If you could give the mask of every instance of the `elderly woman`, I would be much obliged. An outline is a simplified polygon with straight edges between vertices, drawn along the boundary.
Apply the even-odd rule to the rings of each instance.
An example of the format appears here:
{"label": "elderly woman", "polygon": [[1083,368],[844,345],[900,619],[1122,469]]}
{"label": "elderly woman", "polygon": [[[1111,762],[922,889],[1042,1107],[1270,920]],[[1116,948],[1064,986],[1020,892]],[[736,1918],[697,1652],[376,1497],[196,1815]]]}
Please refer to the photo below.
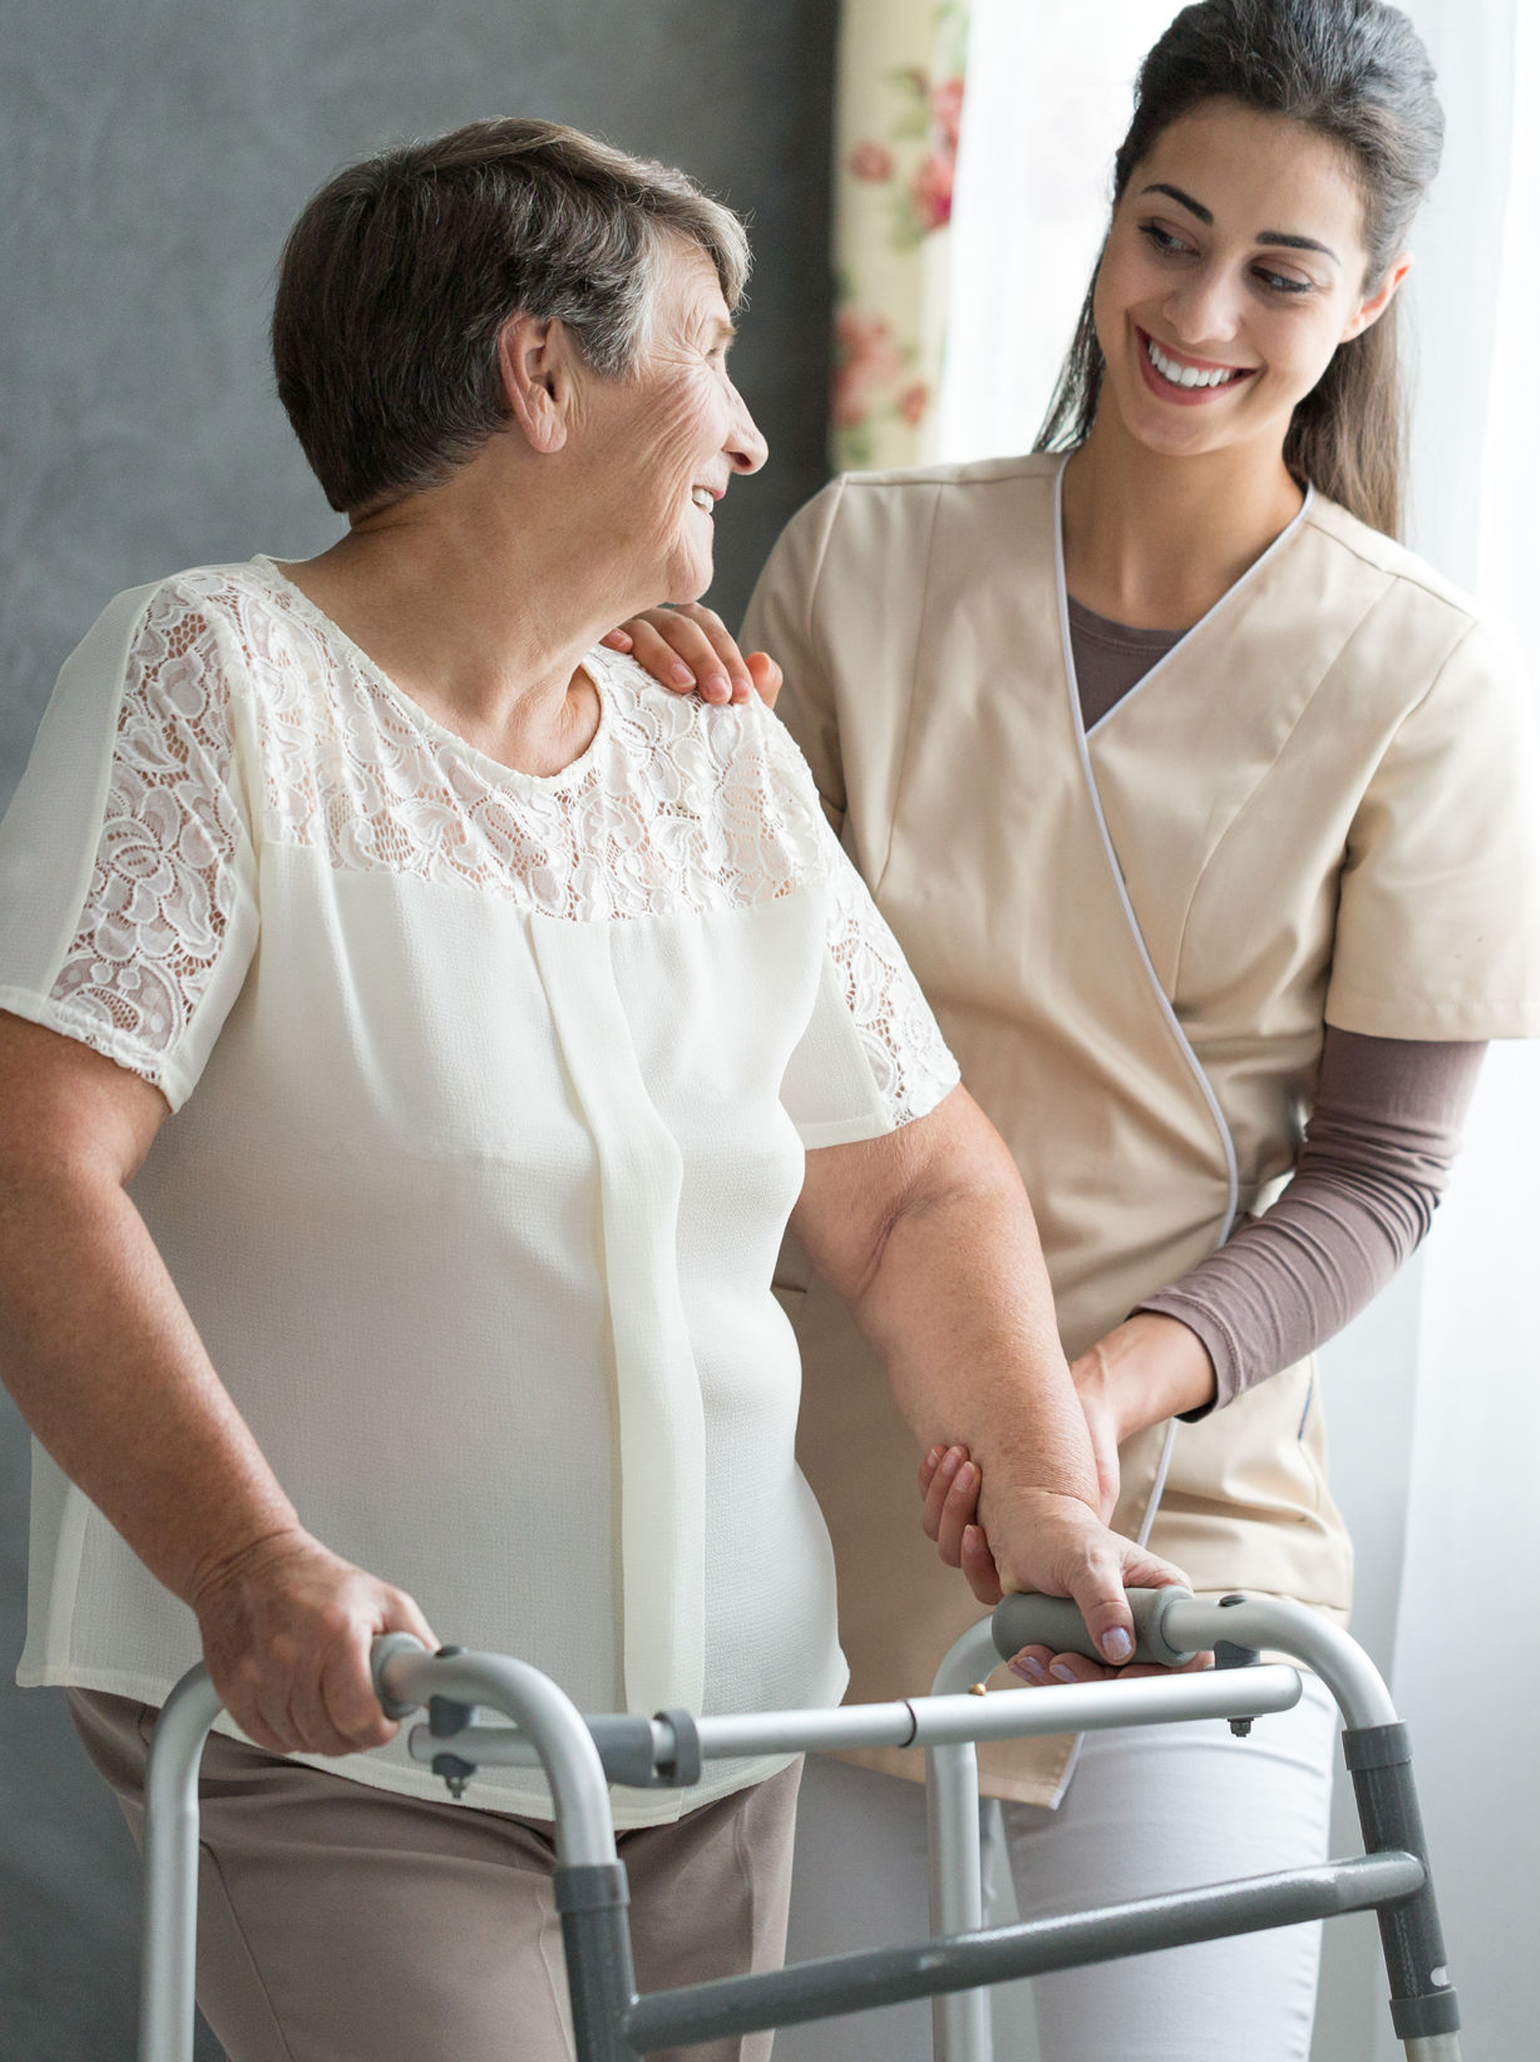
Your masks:
{"label": "elderly woman", "polygon": [[[1128,1652],[1121,1584],[1171,1572],[1101,1529],[1092,1450],[1059,1346],[1030,1214],[1012,1163],[973,1105],[889,934],[831,836],[798,753],[759,701],[721,711],[671,697],[597,637],[660,593],[688,602],[710,581],[714,504],[766,451],[725,367],[747,256],[739,223],[683,178],[547,124],[504,120],[348,168],[306,208],[284,255],[273,331],[281,398],[347,536],[313,561],[201,567],[118,597],[66,665],[0,846],[0,1295],[9,1381],[38,1438],[27,1684],[65,1684],[89,1752],[135,1817],[153,1709],[201,1649],[231,1712],[207,1759],[201,2001],[236,2062],[567,2054],[547,1796],[525,1772],[489,1773],[459,1808],[395,1746],[337,1771],[328,1759],[391,1739],[368,1686],[368,1642],[388,1628],[521,1653],[591,1709],[752,1708],[837,1700],[843,1687],[827,1536],[793,1459],[798,1363],[769,1281],[788,1215],[881,1354],[920,1447],[957,1440],[983,1463],[990,1540],[1008,1582],[1074,1593],[1114,1660]],[[723,1765],[697,1792],[617,1795],[645,1987],[772,1961],[781,1949],[795,1765]]]}

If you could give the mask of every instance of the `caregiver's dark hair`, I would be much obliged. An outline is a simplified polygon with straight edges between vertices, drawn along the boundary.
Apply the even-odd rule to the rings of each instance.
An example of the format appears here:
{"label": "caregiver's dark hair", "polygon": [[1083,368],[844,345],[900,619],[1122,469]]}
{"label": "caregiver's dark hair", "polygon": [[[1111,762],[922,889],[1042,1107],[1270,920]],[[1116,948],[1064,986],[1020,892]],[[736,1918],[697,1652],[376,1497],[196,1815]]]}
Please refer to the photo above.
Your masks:
{"label": "caregiver's dark hair", "polygon": [[750,266],[746,236],[738,218],[679,170],[628,155],[569,126],[534,119],[502,118],[391,149],[342,169],[313,196],[290,234],[280,264],[271,335],[279,397],[332,507],[352,514],[441,481],[498,429],[506,417],[496,349],[500,332],[514,311],[563,321],[596,371],[618,379],[631,373],[647,343],[662,250],[670,236],[695,243],[713,264],[729,309],[740,302]]}
{"label": "caregiver's dark hair", "polygon": [[[1202,0],[1183,9],[1147,55],[1139,72],[1133,121],[1115,159],[1113,205],[1165,127],[1205,102],[1221,98],[1299,122],[1339,144],[1351,162],[1363,195],[1365,240],[1369,255],[1365,290],[1375,287],[1403,247],[1414,214],[1439,165],[1444,122],[1427,53],[1404,13],[1378,0]],[[1283,451],[1289,469],[1389,536],[1399,535],[1403,501],[1405,407],[1398,347],[1398,301],[1377,322],[1338,348],[1321,380],[1296,408]],[[1093,322],[1094,276],[1036,448],[1068,449],[1085,438],[1096,410],[1105,365]]]}

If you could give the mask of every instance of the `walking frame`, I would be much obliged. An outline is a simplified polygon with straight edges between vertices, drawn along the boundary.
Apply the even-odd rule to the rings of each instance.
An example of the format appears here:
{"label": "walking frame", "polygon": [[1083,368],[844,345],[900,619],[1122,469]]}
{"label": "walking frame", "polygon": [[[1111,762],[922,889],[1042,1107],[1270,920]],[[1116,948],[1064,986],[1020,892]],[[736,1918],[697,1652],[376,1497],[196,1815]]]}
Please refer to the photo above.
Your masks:
{"label": "walking frame", "polygon": [[[988,1985],[1178,1945],[1372,1909],[1377,1911],[1395,2029],[1411,2062],[1460,2062],[1458,2003],[1449,1979],[1405,1730],[1376,1668],[1351,1637],[1307,1608],[1277,1598],[1233,1596],[1215,1603],[1169,1588],[1129,1592],[1139,1638],[1135,1658],[1174,1666],[1213,1649],[1214,1669],[1165,1677],[983,1693],[982,1678],[1025,1645],[1093,1652],[1080,1614],[1066,1601],[1016,1593],[954,1644],[926,1697],[825,1709],[699,1717],[686,1712],[583,1717],[549,1677],[513,1658],[445,1649],[433,1656],[404,1633],[374,1642],[375,1683],[387,1715],[402,1720],[426,1706],[429,1720],[412,1728],[408,1749],[459,1794],[481,1766],[541,1766],[555,1799],[555,1896],[562,1923],[579,2062],[631,2062],[659,2050],[931,1996],[938,2062],[991,2062]],[[1302,1690],[1295,1661],[1314,1671],[1338,1703],[1365,1849],[1361,1856],[984,1930],[978,1834],[977,1741],[1208,1719],[1247,1733],[1253,1720],[1294,1707]],[[920,1746],[928,1757],[932,1938],[637,1996],[632,1973],[625,1866],[617,1857],[608,1786],[690,1788],[709,1760],[879,1746]],[[138,2062],[192,2062],[199,1810],[198,1773],[204,1742],[222,1705],[202,1665],[175,1686],[156,1729],[146,1786],[145,1917]],[[1288,1655],[1289,1663],[1262,1662],[1262,1651]],[[512,1724],[476,1720],[481,1707]]]}

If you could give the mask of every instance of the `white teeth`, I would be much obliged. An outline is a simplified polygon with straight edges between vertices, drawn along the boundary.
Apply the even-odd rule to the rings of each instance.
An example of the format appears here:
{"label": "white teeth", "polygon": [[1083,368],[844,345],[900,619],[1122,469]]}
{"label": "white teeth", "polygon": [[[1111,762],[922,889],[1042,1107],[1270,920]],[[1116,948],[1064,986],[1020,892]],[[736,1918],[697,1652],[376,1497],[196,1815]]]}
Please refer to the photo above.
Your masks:
{"label": "white teeth", "polygon": [[710,513],[713,507],[713,497],[708,489],[698,486],[691,489],[691,497],[696,506]]}
{"label": "white teeth", "polygon": [[1241,376],[1239,371],[1222,369],[1206,372],[1190,366],[1184,366],[1166,356],[1152,338],[1146,338],[1147,355],[1157,371],[1169,382],[1187,389],[1211,387],[1231,382]]}

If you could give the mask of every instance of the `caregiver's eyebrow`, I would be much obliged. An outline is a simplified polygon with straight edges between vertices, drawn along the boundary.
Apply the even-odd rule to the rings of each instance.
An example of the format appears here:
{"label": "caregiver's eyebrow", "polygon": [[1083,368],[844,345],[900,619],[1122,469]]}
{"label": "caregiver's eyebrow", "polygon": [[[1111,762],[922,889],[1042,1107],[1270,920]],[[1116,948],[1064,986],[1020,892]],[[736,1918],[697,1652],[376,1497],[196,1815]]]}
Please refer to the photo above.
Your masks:
{"label": "caregiver's eyebrow", "polygon": [[[1332,249],[1317,240],[1287,232],[1264,229],[1255,240],[1257,245],[1315,251],[1340,264],[1340,259]],[[1182,190],[1162,181],[1143,188],[1143,193],[1159,193],[1176,201],[1206,226],[1213,226],[1214,218],[1212,212]]]}
{"label": "caregiver's eyebrow", "polygon": [[1155,183],[1143,189],[1143,193],[1159,193],[1173,199],[1189,211],[1206,226],[1213,226],[1214,218],[1212,212],[1183,191],[1167,183]]}

